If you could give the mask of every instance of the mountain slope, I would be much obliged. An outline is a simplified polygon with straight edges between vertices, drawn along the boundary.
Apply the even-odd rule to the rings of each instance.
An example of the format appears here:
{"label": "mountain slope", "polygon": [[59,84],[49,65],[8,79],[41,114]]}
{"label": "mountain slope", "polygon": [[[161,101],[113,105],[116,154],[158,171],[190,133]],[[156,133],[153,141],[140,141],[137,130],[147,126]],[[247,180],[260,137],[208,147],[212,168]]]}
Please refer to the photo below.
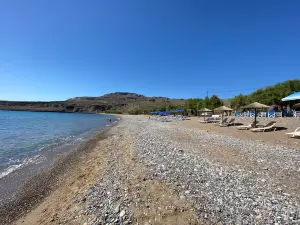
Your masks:
{"label": "mountain slope", "polygon": [[182,105],[185,103],[185,99],[171,99],[164,97],[146,97],[146,96],[134,93],[122,92],[116,92],[97,97],[77,97],[69,99],[65,101],[38,102],[20,101],[0,101],[0,109],[13,110],[40,111],[67,112],[84,112],[88,113],[103,112],[124,112],[126,113],[135,110],[152,110],[152,109],[165,107],[169,105],[175,105],[173,106]]}

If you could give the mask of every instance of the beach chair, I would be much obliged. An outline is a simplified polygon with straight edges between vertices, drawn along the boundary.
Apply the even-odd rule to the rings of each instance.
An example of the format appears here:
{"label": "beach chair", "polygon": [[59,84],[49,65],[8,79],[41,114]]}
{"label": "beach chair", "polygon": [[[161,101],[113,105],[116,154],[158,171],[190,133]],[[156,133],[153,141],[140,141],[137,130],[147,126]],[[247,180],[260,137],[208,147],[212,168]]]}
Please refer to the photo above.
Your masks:
{"label": "beach chair", "polygon": [[276,111],[275,110],[272,110],[268,111],[268,117],[271,118],[275,118],[276,116]]}
{"label": "beach chair", "polygon": [[255,128],[249,129],[253,132],[264,132],[266,130],[272,130],[272,128],[274,132],[276,129],[276,127],[275,126],[277,122],[276,121],[272,121],[267,124],[262,126],[262,127]]}
{"label": "beach chair", "polygon": [[249,117],[255,117],[255,112],[251,111],[249,113]]}
{"label": "beach chair", "polygon": [[224,122],[219,126],[222,127],[226,127],[236,124],[234,123],[235,119],[236,118],[231,118],[228,122]]}
{"label": "beach chair", "polygon": [[221,126],[222,124],[226,124],[228,119],[227,117],[225,118],[218,123],[214,124],[217,126]]}
{"label": "beach chair", "polygon": [[235,115],[237,117],[242,117],[243,116],[242,112],[236,112]]}
{"label": "beach chair", "polygon": [[211,123],[215,121],[216,119],[212,117],[209,117],[205,120],[199,120],[200,123]]}
{"label": "beach chair", "polygon": [[300,127],[298,127],[294,132],[286,133],[288,136],[293,137],[300,137]]}
{"label": "beach chair", "polygon": [[220,122],[221,117],[218,115],[212,115],[211,117],[213,118],[212,123],[216,123]]}
{"label": "beach chair", "polygon": [[255,124],[255,122],[250,123],[249,125],[245,125],[237,126],[235,127],[239,130],[248,130],[252,128],[254,128],[257,123],[257,120]]}
{"label": "beach chair", "polygon": [[186,116],[182,116],[180,120],[184,121],[185,120],[188,118]]}

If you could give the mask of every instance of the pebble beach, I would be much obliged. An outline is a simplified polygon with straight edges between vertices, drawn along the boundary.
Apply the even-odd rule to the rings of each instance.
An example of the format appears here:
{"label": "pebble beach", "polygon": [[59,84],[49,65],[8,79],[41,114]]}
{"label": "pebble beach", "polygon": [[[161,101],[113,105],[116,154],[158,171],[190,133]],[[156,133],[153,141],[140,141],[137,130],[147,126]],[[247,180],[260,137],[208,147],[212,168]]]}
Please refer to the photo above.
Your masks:
{"label": "pebble beach", "polygon": [[157,224],[300,224],[300,150],[298,145],[277,144],[257,139],[240,138],[230,135],[226,135],[226,131],[218,132],[212,131],[199,127],[185,126],[185,121],[159,122],[150,120],[143,116],[122,116],[122,120],[108,131],[106,137],[99,140],[93,149],[84,155],[68,176],[62,176],[60,185],[42,201],[12,224],[140,224],[144,225]]}

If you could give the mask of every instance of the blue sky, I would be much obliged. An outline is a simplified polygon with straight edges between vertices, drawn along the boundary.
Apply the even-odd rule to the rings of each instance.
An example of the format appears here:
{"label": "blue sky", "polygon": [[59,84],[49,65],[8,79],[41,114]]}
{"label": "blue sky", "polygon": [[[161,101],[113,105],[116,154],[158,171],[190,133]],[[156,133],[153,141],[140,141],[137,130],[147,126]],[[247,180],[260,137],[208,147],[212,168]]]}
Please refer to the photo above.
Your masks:
{"label": "blue sky", "polygon": [[49,1],[37,0],[2,0],[0,4],[0,99],[15,100],[62,100],[76,96],[99,96],[109,92],[122,91],[134,92],[152,96],[162,96],[186,98],[193,97],[204,97],[207,90],[209,95],[216,94],[223,98],[230,97],[240,93],[250,93],[255,89],[289,79],[300,78],[300,1],[254,0],[249,1],[233,0],[197,0],[193,1],[161,0],[109,0],[105,1],[97,0],[53,0]]}

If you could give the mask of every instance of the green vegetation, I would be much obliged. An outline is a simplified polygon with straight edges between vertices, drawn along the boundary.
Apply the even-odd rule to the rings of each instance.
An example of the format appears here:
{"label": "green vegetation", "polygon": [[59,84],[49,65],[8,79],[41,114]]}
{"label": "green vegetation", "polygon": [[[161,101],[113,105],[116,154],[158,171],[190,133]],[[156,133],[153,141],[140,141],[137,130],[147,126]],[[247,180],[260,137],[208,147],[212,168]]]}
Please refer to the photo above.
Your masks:
{"label": "green vegetation", "polygon": [[282,104],[281,99],[295,92],[300,91],[300,79],[290,80],[284,82],[275,84],[275,85],[260,89],[248,95],[238,95],[231,99],[225,99],[221,100],[218,96],[214,95],[203,99],[199,98],[192,98],[187,100],[183,99],[172,99],[164,97],[147,97],[139,94],[122,92],[111,93],[103,96],[95,97],[78,97],[70,99],[66,101],[44,102],[32,102],[10,101],[0,101],[0,109],[13,110],[45,111],[62,112],[76,112],[99,113],[103,112],[117,114],[127,113],[132,114],[147,114],[153,111],[161,111],[181,109],[191,112],[191,114],[195,114],[196,110],[203,108],[213,109],[225,104],[234,109],[238,109],[245,105],[249,104],[256,101],[268,105],[277,105]]}
{"label": "green vegetation", "polygon": [[289,80],[285,82],[278,83],[273,86],[271,86],[261,89],[259,89],[251,94],[247,95],[243,95],[241,94],[235,97],[230,100],[230,106],[235,109],[239,109],[240,107],[244,106],[253,102],[259,102],[268,105],[278,105],[281,103],[281,99],[295,92],[300,91],[300,79],[295,79],[297,80]]}
{"label": "green vegetation", "polygon": [[213,109],[223,105],[222,101],[221,100],[218,96],[214,95],[213,94],[210,98],[206,97],[205,99],[198,98],[194,98],[188,99],[183,107],[185,109],[197,109],[206,108]]}
{"label": "green vegetation", "polygon": [[116,110],[106,110],[105,113],[110,114],[122,114],[122,111]]}
{"label": "green vegetation", "polygon": [[[228,106],[235,109],[238,109],[244,106],[253,102],[259,102],[268,105],[277,105],[281,104],[281,99],[295,92],[300,91],[300,79],[294,80],[289,80],[285,82],[278,83],[273,86],[269,86],[265,88],[259,89],[251,94],[245,95],[240,94],[231,99],[229,99]],[[179,106],[183,109],[190,109],[194,110],[202,108],[214,109],[224,104],[219,97],[213,94],[210,98],[207,97],[203,99],[199,98],[192,98],[187,100],[184,105]],[[165,108],[160,110],[165,111]]]}
{"label": "green vegetation", "polygon": [[[149,101],[139,102],[139,104],[135,103],[135,105],[131,107],[133,109],[126,111],[130,114],[136,115],[139,114],[147,114],[153,111],[162,111],[178,109],[191,110],[194,115],[197,109],[205,108],[212,109],[216,108],[223,105],[225,101],[223,101],[216,95],[212,95],[211,97],[201,98],[192,98],[185,100],[181,100],[173,101],[169,99],[160,97],[161,98],[154,98]],[[277,105],[281,103],[281,99],[297,91],[300,91],[300,79],[294,80],[289,80],[285,82],[275,84],[274,86],[270,86],[265,88],[259,89],[251,94],[245,95],[240,94],[231,99],[226,99],[226,103],[230,108],[238,109],[242,106],[249,104],[253,102],[258,102],[269,105]]]}

